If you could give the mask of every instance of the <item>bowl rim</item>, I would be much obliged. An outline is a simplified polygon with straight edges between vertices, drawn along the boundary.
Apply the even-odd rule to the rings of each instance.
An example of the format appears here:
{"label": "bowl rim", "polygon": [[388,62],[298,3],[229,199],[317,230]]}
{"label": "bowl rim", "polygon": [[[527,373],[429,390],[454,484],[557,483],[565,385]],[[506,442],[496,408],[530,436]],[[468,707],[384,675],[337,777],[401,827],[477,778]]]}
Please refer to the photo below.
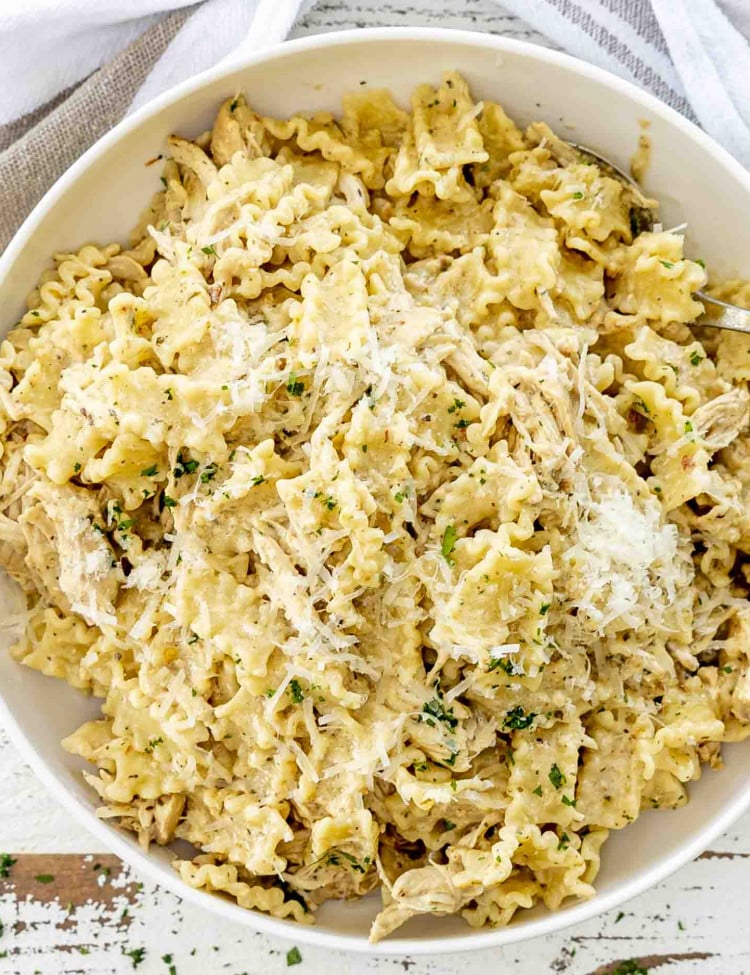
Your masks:
{"label": "bowl rim", "polygon": [[[466,936],[445,941],[438,936],[423,938],[396,937],[372,944],[360,935],[327,931],[319,927],[275,918],[187,885],[173,869],[130,843],[116,826],[97,818],[92,806],[70,791],[60,776],[50,767],[15,720],[0,686],[0,722],[19,752],[50,792],[76,820],[131,867],[189,903],[264,934],[317,947],[384,956],[460,953],[512,944],[559,931],[609,911],[659,883],[702,851],[750,808],[750,782],[696,835],[673,853],[610,892],[531,920],[476,932],[467,927]],[[4,280],[25,245],[47,213],[86,172],[92,162],[144,122],[187,95],[250,67],[311,50],[388,41],[470,45],[520,55],[528,60],[557,65],[602,88],[616,91],[681,131],[711,155],[750,191],[750,173],[728,152],[692,122],[648,92],[602,68],[572,56],[533,43],[465,29],[414,27],[382,27],[328,32],[285,41],[210,68],[167,90],[122,120],[84,152],[38,201],[0,257],[0,281]]]}

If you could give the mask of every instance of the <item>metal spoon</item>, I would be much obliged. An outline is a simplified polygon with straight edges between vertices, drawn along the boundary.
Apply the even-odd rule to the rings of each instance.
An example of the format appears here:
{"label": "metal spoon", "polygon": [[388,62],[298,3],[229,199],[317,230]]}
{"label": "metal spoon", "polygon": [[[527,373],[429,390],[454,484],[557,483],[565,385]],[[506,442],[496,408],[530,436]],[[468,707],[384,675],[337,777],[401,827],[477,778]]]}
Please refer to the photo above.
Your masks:
{"label": "metal spoon", "polygon": [[[699,290],[694,293],[699,300],[719,310],[715,317],[702,319],[698,325],[720,328],[750,334],[750,310],[708,295],[703,291]],[[611,161],[583,145],[570,142],[568,144],[583,158],[595,163],[612,177],[641,194],[641,189],[637,182]],[[654,225],[653,212],[646,207],[636,207],[633,212],[634,234],[652,230]]]}

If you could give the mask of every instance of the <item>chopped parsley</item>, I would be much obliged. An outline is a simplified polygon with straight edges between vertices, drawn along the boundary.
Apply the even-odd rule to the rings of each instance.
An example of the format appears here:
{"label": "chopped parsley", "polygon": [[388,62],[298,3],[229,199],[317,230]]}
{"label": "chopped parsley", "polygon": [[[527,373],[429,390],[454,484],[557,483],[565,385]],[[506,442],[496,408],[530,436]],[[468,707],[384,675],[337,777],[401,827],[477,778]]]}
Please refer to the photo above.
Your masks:
{"label": "chopped parsley", "polygon": [[674,263],[669,261],[663,260],[663,259],[659,261],[664,267],[668,269],[672,269],[674,267]]}
{"label": "chopped parsley", "polygon": [[533,712],[526,713],[524,708],[519,705],[507,712],[504,722],[503,727],[510,730],[522,730],[530,727],[537,715]]}
{"label": "chopped parsley", "polygon": [[199,641],[200,637],[195,633],[191,630],[191,634],[187,642],[189,646]]}
{"label": "chopped parsley", "polygon": [[169,400],[173,400],[173,392],[172,388],[168,388],[165,390],[168,401]]}
{"label": "chopped parsley", "polygon": [[463,418],[458,420],[455,426],[459,429],[465,429],[470,425],[472,421],[468,419]]}
{"label": "chopped parsley", "polygon": [[406,496],[406,491],[399,491],[394,494],[395,501],[399,504],[403,502]]}
{"label": "chopped parsley", "polygon": [[82,470],[82,465],[78,462],[77,461],[74,465],[74,473],[78,473]]}
{"label": "chopped parsley", "polygon": [[145,960],[146,950],[143,946],[139,948],[136,948],[129,951],[123,951],[123,955],[130,958],[132,962],[133,968],[137,968]]}
{"label": "chopped parsley", "polygon": [[168,967],[169,975],[176,975],[176,968],[173,962],[173,958],[172,954],[164,954],[161,959]]}
{"label": "chopped parsley", "polygon": [[533,794],[537,795],[539,797],[543,796],[542,795],[542,789],[541,785],[539,785],[533,790]]}
{"label": "chopped parsley", "polygon": [[171,509],[177,505],[177,501],[173,498],[163,493],[162,497],[163,507],[169,508]]}
{"label": "chopped parsley", "polygon": [[684,425],[684,432],[686,433],[690,433],[694,431],[694,429],[693,425],[691,421],[687,420]]}
{"label": "chopped parsley", "polygon": [[551,607],[551,603],[543,603],[540,607],[540,615],[543,615],[542,616],[546,615]]}
{"label": "chopped parsley", "polygon": [[509,676],[523,676],[524,672],[522,668],[517,666],[509,657],[492,658],[486,672],[490,673],[498,669],[502,670]]}
{"label": "chopped parsley", "polygon": [[580,191],[577,191],[573,193],[573,199],[576,200],[580,200],[584,198],[584,194]]}
{"label": "chopped parsley", "polygon": [[0,878],[7,879],[10,875],[12,867],[16,864],[17,860],[7,853],[2,853],[0,856]]}
{"label": "chopped parsley", "polygon": [[187,474],[193,474],[199,466],[199,462],[196,459],[188,460],[184,458],[181,451],[178,455],[176,465],[173,472],[176,479],[180,478]]}
{"label": "chopped parsley", "polygon": [[705,357],[697,350],[694,350],[691,354],[689,360],[692,366],[698,366],[702,362]]}
{"label": "chopped parsley", "polygon": [[466,404],[462,399],[455,398],[452,405],[448,409],[448,413],[451,414],[461,410]]}
{"label": "chopped parsley", "polygon": [[288,950],[286,957],[286,962],[288,967],[289,967],[302,963],[302,957],[298,948],[295,946]]}
{"label": "chopped parsley", "polygon": [[[729,665],[726,665],[721,668],[722,672],[726,674],[730,674],[733,673],[733,667]],[[4,875],[0,873],[0,877]]]}
{"label": "chopped parsley", "polygon": [[570,807],[575,808],[576,804],[576,800],[572,799],[564,795],[560,798],[563,804]]}
{"label": "chopped parsley", "polygon": [[163,743],[163,737],[158,737],[150,740],[145,747],[144,751],[148,754],[152,754],[155,748],[159,745]]}
{"label": "chopped parsley", "polygon": [[292,396],[299,397],[303,394],[305,387],[304,381],[297,379],[294,373],[291,373],[286,384],[286,389]]}
{"label": "chopped parsley", "polygon": [[566,776],[561,771],[558,765],[555,762],[552,766],[548,774],[549,779],[556,790],[566,783]]}
{"label": "chopped parsley", "polygon": [[264,483],[265,479],[264,475],[258,475],[252,478],[252,486],[258,486]]}
{"label": "chopped parsley", "polygon": [[611,975],[648,975],[648,970],[642,966],[637,959],[630,959],[622,963],[615,969],[611,971]]}
{"label": "chopped parsley", "polygon": [[441,553],[448,563],[453,565],[455,560],[451,557],[455,547],[457,535],[455,526],[449,524],[445,529],[443,536],[441,547]]}
{"label": "chopped parsley", "polygon": [[706,268],[706,264],[705,263],[702,259],[698,258],[696,258],[694,263],[698,264],[701,268],[705,269]]}
{"label": "chopped parsley", "polygon": [[201,248],[201,250],[204,254],[216,256],[216,251],[212,245],[208,245]]}
{"label": "chopped parsley", "polygon": [[140,476],[145,477],[152,477],[157,475],[158,471],[158,465],[154,464],[140,471]]}
{"label": "chopped parsley", "polygon": [[231,102],[229,106],[230,113],[235,111],[237,107],[239,102],[239,98],[234,98]]}
{"label": "chopped parsley", "polygon": [[289,683],[289,692],[293,703],[299,704],[304,700],[305,694],[299,682],[295,677]]}
{"label": "chopped parsley", "polygon": [[451,821],[447,819],[443,819],[443,831],[451,831],[456,828],[456,824]]}
{"label": "chopped parsley", "polygon": [[567,849],[570,842],[570,838],[566,832],[563,832],[559,839],[558,846],[558,850],[563,850]]}
{"label": "chopped parsley", "polygon": [[200,481],[205,484],[211,481],[216,475],[218,471],[218,465],[212,461],[206,467],[200,475]]}
{"label": "chopped parsley", "polygon": [[323,502],[322,502],[328,511],[333,511],[337,504],[336,500],[330,495],[325,498]]}
{"label": "chopped parsley", "polygon": [[340,866],[342,857],[357,873],[365,874],[371,861],[369,857],[365,857],[362,864],[352,855],[342,850],[332,850],[327,853],[326,860],[327,865]]}
{"label": "chopped parsley", "polygon": [[458,724],[458,720],[455,716],[454,712],[452,708],[446,708],[439,691],[436,696],[423,705],[422,711],[423,713],[444,723],[452,730],[456,728]]}

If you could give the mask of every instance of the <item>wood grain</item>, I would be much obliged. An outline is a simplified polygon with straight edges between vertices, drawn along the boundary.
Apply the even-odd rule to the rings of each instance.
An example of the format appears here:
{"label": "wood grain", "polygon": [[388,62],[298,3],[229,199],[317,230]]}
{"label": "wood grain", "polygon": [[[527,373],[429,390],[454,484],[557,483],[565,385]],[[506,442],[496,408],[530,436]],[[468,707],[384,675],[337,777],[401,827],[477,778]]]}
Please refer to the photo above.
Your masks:
{"label": "wood grain", "polygon": [[[217,919],[148,882],[139,880],[117,857],[107,854],[18,853],[12,855],[7,877],[0,878],[0,975],[124,975],[135,970],[140,975],[278,975],[288,970],[287,955],[293,944],[262,936]],[[300,946],[302,961],[293,975],[329,975],[333,958],[339,975],[470,975],[493,972],[520,975],[637,975],[750,975],[750,944],[744,924],[750,850],[750,820],[747,816],[744,826],[663,884],[625,906],[577,927],[522,945],[464,955],[449,955],[420,959],[369,959]]]}
{"label": "wood grain", "polygon": [[0,878],[0,896],[13,893],[18,897],[30,897],[41,903],[56,901],[70,909],[95,901],[110,906],[115,898],[125,897],[134,902],[139,883],[130,877],[124,886],[113,887],[112,880],[122,876],[125,870],[122,861],[114,855],[44,854],[17,853],[10,856],[15,861],[8,869],[8,876]]}
{"label": "wood grain", "polygon": [[656,955],[650,955],[618,960],[598,967],[590,975],[640,975],[673,963],[680,961],[705,960],[714,957],[714,952],[684,952]]}

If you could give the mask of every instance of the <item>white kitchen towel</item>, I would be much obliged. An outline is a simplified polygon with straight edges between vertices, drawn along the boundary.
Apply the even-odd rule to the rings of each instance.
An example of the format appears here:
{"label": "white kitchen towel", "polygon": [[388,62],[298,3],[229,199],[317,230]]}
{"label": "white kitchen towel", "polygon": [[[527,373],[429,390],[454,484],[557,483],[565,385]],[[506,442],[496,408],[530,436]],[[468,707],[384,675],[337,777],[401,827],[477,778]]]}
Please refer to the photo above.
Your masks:
{"label": "white kitchen towel", "polygon": [[199,4],[185,0],[15,0],[0,0],[0,253],[39,198],[84,151],[129,112],[174,85],[222,61],[283,40],[298,14],[311,0],[206,0]]}
{"label": "white kitchen towel", "polygon": [[[199,5],[193,0],[16,0],[0,4],[0,126],[31,112],[102,67],[153,26],[167,13],[193,8],[192,15],[184,19],[177,34],[160,57],[145,85],[139,104],[193,74],[212,66],[234,49],[250,41],[268,45],[284,39],[302,4],[302,0],[209,0]],[[256,30],[254,23],[257,18],[263,21]]]}
{"label": "white kitchen towel", "polygon": [[189,18],[154,67],[130,105],[130,111],[141,106],[162,92],[195,74],[222,62],[226,62],[279,42],[286,37],[301,9],[311,5],[303,0],[206,0]]}
{"label": "white kitchen towel", "polygon": [[[0,0],[0,252],[34,203],[64,170],[90,145],[123,116],[171,86],[215,64],[284,39],[301,10],[313,5],[313,0],[47,0]],[[750,0],[502,0],[501,6],[569,52],[636,82],[698,123],[750,168]],[[336,0],[337,20],[346,19],[347,0]],[[348,0],[353,27],[362,0]],[[424,22],[425,14],[415,3],[413,24]],[[387,0],[379,8],[387,15]]]}

